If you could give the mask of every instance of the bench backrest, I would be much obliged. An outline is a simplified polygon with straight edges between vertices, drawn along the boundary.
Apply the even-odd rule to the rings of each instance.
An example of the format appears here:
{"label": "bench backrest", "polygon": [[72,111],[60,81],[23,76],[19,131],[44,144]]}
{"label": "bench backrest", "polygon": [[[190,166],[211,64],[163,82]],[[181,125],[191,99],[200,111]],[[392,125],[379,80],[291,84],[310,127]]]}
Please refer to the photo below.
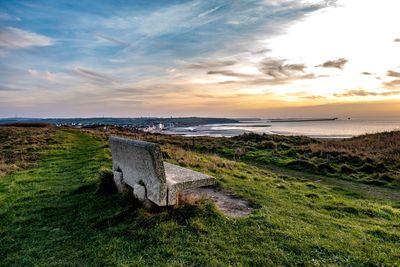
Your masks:
{"label": "bench backrest", "polygon": [[132,187],[136,184],[141,184],[145,185],[147,198],[158,205],[166,205],[167,193],[167,185],[162,156],[159,145],[153,143],[112,136],[109,140],[112,154],[113,170],[122,172],[123,181]]}

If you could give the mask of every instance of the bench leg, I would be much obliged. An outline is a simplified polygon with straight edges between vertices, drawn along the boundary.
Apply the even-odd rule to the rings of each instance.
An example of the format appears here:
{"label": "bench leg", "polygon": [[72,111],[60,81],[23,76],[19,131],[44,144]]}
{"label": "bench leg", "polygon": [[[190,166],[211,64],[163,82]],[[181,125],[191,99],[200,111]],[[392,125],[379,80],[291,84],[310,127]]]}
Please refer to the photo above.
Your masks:
{"label": "bench leg", "polygon": [[134,197],[138,199],[139,201],[144,202],[146,199],[146,189],[143,185],[137,184],[136,183],[133,187],[133,191]]}
{"label": "bench leg", "polygon": [[140,184],[135,184],[133,187],[133,194],[135,198],[142,202],[145,207],[149,209],[150,209],[155,205],[148,199],[147,198],[146,191],[146,187]]}
{"label": "bench leg", "polygon": [[113,176],[115,184],[118,190],[118,192],[123,193],[129,191],[129,187],[125,184],[123,180],[123,176],[122,172],[118,171],[114,171],[113,174],[114,174]]}

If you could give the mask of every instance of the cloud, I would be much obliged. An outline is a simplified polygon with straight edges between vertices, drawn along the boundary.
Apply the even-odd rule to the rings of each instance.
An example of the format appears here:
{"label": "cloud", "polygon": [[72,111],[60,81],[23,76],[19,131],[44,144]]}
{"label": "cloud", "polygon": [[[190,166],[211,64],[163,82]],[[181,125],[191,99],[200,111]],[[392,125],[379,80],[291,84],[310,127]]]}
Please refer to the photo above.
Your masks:
{"label": "cloud", "polygon": [[202,13],[197,16],[199,18],[206,16],[216,11],[222,7],[220,6],[216,6],[218,7],[213,8]]}
{"label": "cloud", "polygon": [[297,91],[299,92],[288,93],[287,95],[291,97],[294,97],[302,99],[311,100],[325,99],[326,98],[325,96],[315,95],[310,95],[308,92],[304,91]]}
{"label": "cloud", "polygon": [[78,76],[95,82],[98,83],[104,84],[105,83],[111,83],[115,80],[109,76],[99,72],[87,69],[81,67],[77,67],[73,70],[73,74],[77,75]]}
{"label": "cloud", "polygon": [[393,80],[389,82],[384,82],[383,85],[385,88],[390,89],[395,89],[400,88],[400,79],[397,79]]}
{"label": "cloud", "polygon": [[233,71],[225,70],[221,70],[217,71],[208,71],[207,74],[210,75],[219,75],[230,76],[234,77],[245,78],[253,77],[255,76],[250,74],[238,73]]}
{"label": "cloud", "polygon": [[400,72],[392,71],[394,70],[391,70],[387,71],[387,76],[393,77],[400,78]]}
{"label": "cloud", "polygon": [[317,95],[312,95],[308,96],[303,96],[300,98],[311,100],[315,100],[326,99],[326,97]]}
{"label": "cloud", "polygon": [[372,73],[368,72],[363,72],[360,74],[365,75],[374,75]]}
{"label": "cloud", "polygon": [[318,78],[321,76],[316,76],[315,74],[309,73],[310,74],[306,74],[298,76],[288,77],[272,78],[266,79],[268,78],[257,78],[249,79],[241,81],[227,81],[219,82],[219,84],[232,85],[240,85],[244,86],[255,85],[269,85],[273,86],[280,85],[288,84],[295,81],[301,80],[305,80]]}
{"label": "cloud", "polygon": [[234,60],[217,60],[215,61],[201,61],[193,63],[187,64],[187,67],[193,69],[205,69],[221,67],[232,66],[236,64],[238,62]]}
{"label": "cloud", "polygon": [[117,29],[128,29],[133,28],[142,35],[151,38],[169,34],[173,34],[185,32],[202,26],[212,22],[221,18],[217,16],[208,16],[222,7],[219,6],[204,10],[209,6],[200,1],[193,1],[191,2],[173,5],[167,7],[159,8],[151,12],[144,15],[120,17],[120,16],[108,18],[105,23],[106,27]]}
{"label": "cloud", "polygon": [[293,76],[299,73],[299,72],[303,72],[306,67],[304,64],[284,64],[285,60],[268,59],[264,59],[266,60],[262,61],[259,67],[260,72],[261,72],[276,79],[288,77]]}
{"label": "cloud", "polygon": [[327,61],[321,64],[316,67],[334,68],[343,69],[344,65],[348,62],[348,60],[344,58],[338,58],[340,59]]}
{"label": "cloud", "polygon": [[35,46],[49,46],[54,44],[54,40],[48,37],[32,32],[27,31],[12,27],[0,28],[0,47],[13,49],[22,48],[27,48]]}
{"label": "cloud", "polygon": [[44,80],[51,81],[55,81],[56,76],[55,74],[48,71],[42,72],[33,69],[29,69],[28,72],[31,76],[43,79]]}
{"label": "cloud", "polygon": [[248,86],[269,85],[273,86],[287,84],[293,82],[297,80],[301,80],[312,79],[320,77],[312,73],[307,73],[305,70],[307,65],[303,64],[287,64],[286,61],[287,60],[267,58],[257,63],[255,67],[260,72],[256,72],[253,74],[243,73],[233,70],[210,70],[206,73],[209,75],[222,75],[231,77],[240,78],[240,80],[232,80],[224,81],[217,83],[220,84],[242,86]]}
{"label": "cloud", "polygon": [[13,87],[3,86],[5,85],[0,85],[0,92],[3,91],[20,91],[23,89]]}
{"label": "cloud", "polygon": [[16,21],[20,21],[22,20],[18,17],[8,14],[9,13],[0,12],[0,20]]}
{"label": "cloud", "polygon": [[349,97],[356,96],[360,97],[377,96],[387,96],[400,95],[400,90],[396,91],[382,92],[374,92],[361,89],[357,89],[355,90],[347,90],[346,92],[338,94],[334,94],[335,97]]}
{"label": "cloud", "polygon": [[129,46],[129,43],[123,41],[115,38],[100,34],[96,34],[95,36],[100,39],[103,40],[110,42],[114,44],[125,46]]}
{"label": "cloud", "polygon": [[266,49],[261,49],[251,52],[251,53],[255,55],[262,54],[269,52],[273,51],[272,50],[268,48],[264,48]]}

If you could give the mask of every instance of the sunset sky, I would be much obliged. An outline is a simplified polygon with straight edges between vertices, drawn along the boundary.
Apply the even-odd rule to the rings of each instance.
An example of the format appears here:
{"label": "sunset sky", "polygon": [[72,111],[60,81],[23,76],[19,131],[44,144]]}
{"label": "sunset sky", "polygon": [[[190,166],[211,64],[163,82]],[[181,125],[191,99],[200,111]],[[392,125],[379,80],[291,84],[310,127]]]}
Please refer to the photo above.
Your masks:
{"label": "sunset sky", "polygon": [[400,117],[400,0],[312,0],[206,1],[202,0],[186,1],[31,1],[11,1],[0,1],[0,117],[26,117],[155,116],[272,117],[319,117],[323,116]]}

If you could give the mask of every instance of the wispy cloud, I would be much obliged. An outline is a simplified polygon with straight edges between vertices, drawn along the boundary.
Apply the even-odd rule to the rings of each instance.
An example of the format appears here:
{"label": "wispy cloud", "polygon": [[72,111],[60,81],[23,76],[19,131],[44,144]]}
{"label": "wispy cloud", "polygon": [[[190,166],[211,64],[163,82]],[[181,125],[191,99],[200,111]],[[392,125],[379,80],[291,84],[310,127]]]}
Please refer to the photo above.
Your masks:
{"label": "wispy cloud", "polygon": [[299,73],[303,73],[306,66],[303,64],[285,64],[285,60],[279,60],[267,58],[261,62],[259,69],[261,72],[276,79],[294,76]]}
{"label": "wispy cloud", "polygon": [[387,76],[393,77],[400,78],[400,72],[392,71],[394,70],[391,70],[387,71]]}
{"label": "wispy cloud", "polygon": [[292,97],[301,98],[299,99],[314,100],[324,99],[326,98],[325,96],[317,95],[310,95],[309,92],[303,91],[298,91],[300,92],[295,92],[287,94],[288,96]]}
{"label": "wispy cloud", "polygon": [[236,77],[243,78],[255,77],[254,75],[241,73],[231,71],[227,70],[219,70],[215,71],[208,71],[207,74],[210,75],[220,75]]}
{"label": "wispy cloud", "polygon": [[360,73],[363,75],[374,75],[370,72],[365,72],[367,71]]}
{"label": "wispy cloud", "polygon": [[[253,86],[270,85],[270,86],[287,84],[295,81],[302,80],[313,79],[319,77],[311,73],[306,73],[306,64],[288,64],[285,60],[281,59],[265,58],[260,61],[249,63],[247,65],[243,65],[243,63],[238,63],[238,66],[234,65],[229,66],[229,65],[224,68],[212,69],[207,72],[208,75],[220,75],[235,78],[237,79],[231,79],[220,82],[218,84],[244,86]],[[241,70],[244,66],[251,70],[250,72],[242,72]]]}
{"label": "wispy cloud", "polygon": [[218,7],[213,8],[202,13],[197,16],[199,18],[206,16],[216,11],[222,7],[220,6],[216,6]]}
{"label": "wispy cloud", "polygon": [[101,34],[96,34],[95,36],[100,39],[103,40],[104,40],[117,45],[127,46],[130,44],[128,43],[118,39]]}
{"label": "wispy cloud", "polygon": [[20,48],[27,48],[35,46],[49,46],[54,44],[54,40],[48,37],[32,32],[12,27],[4,27],[0,29],[0,47],[13,49]]}
{"label": "wispy cloud", "polygon": [[268,53],[266,52],[271,52],[271,49],[267,48],[262,48],[264,49],[255,50],[257,51],[252,51],[252,54],[256,55],[261,54]]}
{"label": "wispy cloud", "polygon": [[203,11],[203,5],[201,1],[192,1],[186,3],[178,4],[158,9],[148,14],[141,16],[140,15],[134,16],[117,16],[109,18],[105,21],[105,25],[110,28],[119,29],[124,29],[135,28],[141,34],[148,37],[154,37],[169,34],[176,34],[176,33],[193,29],[209,23],[219,17],[209,17],[208,15],[218,10],[220,6],[215,7],[209,10]]}
{"label": "wispy cloud", "polygon": [[273,78],[256,78],[241,80],[240,81],[232,80],[224,81],[218,83],[220,84],[226,85],[247,86],[272,86],[283,85],[291,83],[296,81],[312,79],[318,78],[319,77],[314,74],[310,73],[308,74],[300,75],[300,76]]}
{"label": "wispy cloud", "polygon": [[385,88],[390,89],[396,89],[400,88],[400,79],[397,79],[393,80],[389,82],[384,82],[383,85]]}
{"label": "wispy cloud", "polygon": [[0,85],[0,92],[3,91],[20,91],[23,89],[13,87],[3,86],[5,85]]}
{"label": "wispy cloud", "polygon": [[31,76],[42,79],[48,81],[55,81],[56,77],[56,75],[55,74],[48,71],[43,72],[33,69],[29,69],[28,72]]}
{"label": "wispy cloud", "polygon": [[342,70],[344,66],[348,61],[348,60],[344,58],[340,58],[335,60],[330,60],[325,62],[320,65],[318,65],[318,67],[333,68],[337,68]]}
{"label": "wispy cloud", "polygon": [[0,20],[11,21],[21,21],[21,19],[19,17],[8,14],[9,13],[0,12]]}
{"label": "wispy cloud", "polygon": [[97,71],[91,70],[84,68],[80,67],[76,67],[73,71],[72,73],[80,77],[87,79],[87,80],[102,84],[107,84],[112,83],[116,80],[111,77],[107,75]]}
{"label": "wispy cloud", "polygon": [[369,91],[361,89],[357,89],[355,90],[348,90],[343,93],[340,93],[334,94],[334,96],[339,97],[359,97],[378,96],[389,96],[400,95],[400,90],[396,91],[391,91],[379,92]]}
{"label": "wispy cloud", "polygon": [[235,60],[214,60],[216,61],[208,60],[205,60],[196,62],[190,63],[186,63],[186,65],[188,68],[195,69],[205,69],[221,67],[232,66],[236,64],[238,62]]}
{"label": "wispy cloud", "polygon": [[302,96],[299,98],[310,100],[317,100],[326,99],[326,97],[325,96],[313,95],[304,95],[306,96]]}

